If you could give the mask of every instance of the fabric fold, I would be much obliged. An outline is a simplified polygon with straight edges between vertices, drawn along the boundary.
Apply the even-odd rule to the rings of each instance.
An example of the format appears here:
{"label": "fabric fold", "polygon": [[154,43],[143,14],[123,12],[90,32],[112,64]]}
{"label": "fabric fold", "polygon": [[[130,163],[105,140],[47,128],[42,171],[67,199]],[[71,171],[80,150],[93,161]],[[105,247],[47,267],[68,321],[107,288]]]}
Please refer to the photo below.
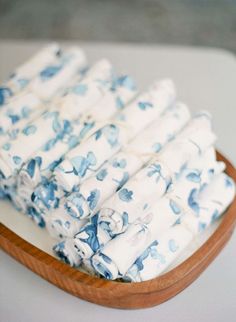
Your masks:
{"label": "fabric fold", "polygon": [[[53,107],[48,111],[31,123],[27,124],[18,136],[16,140],[12,141],[10,147],[7,151],[2,148],[0,150],[1,159],[0,160],[0,169],[5,177],[8,177],[14,174],[32,154],[45,146],[49,146],[56,140],[62,140],[66,136],[70,135],[73,129],[72,121],[82,117],[83,113],[101,100],[107,91],[107,83],[112,81],[112,68],[109,62],[104,60],[95,65],[93,74],[92,69],[86,82],[86,79],[73,86],[71,90],[57,102],[57,107]],[[34,142],[33,146],[30,142]]]}
{"label": "fabric fold", "polygon": [[138,96],[136,100],[128,105],[122,112],[118,114],[114,121],[105,125],[99,129],[82,144],[68,153],[65,159],[55,171],[55,177],[57,182],[61,189],[67,192],[71,192],[73,188],[77,186],[86,179],[93,175],[95,171],[97,171],[101,165],[121,149],[122,145],[125,144],[146,127],[175,101],[175,89],[173,83],[169,80],[164,80],[159,82],[154,83],[148,91]]}
{"label": "fabric fold", "polygon": [[193,201],[200,193],[212,180],[212,176],[215,176],[224,170],[224,166],[221,162],[217,162],[214,157],[214,150],[212,150],[191,163],[189,168],[185,169],[172,191],[171,191],[158,201],[138,219],[128,226],[127,230],[122,234],[120,234],[106,244],[98,253],[93,256],[92,261],[94,268],[102,275],[109,279],[116,279],[125,275],[127,271],[137,259],[144,252],[147,247],[156,241],[157,236],[160,236],[183,217],[187,209],[191,209],[195,212],[195,203]]}
{"label": "fabric fold", "polygon": [[157,239],[148,247],[129,269],[125,275],[124,279],[127,281],[139,282],[148,280],[156,277],[163,273],[194,239],[199,234],[205,230],[214,222],[220,218],[220,217],[234,199],[235,193],[235,185],[232,179],[224,173],[222,173],[214,178],[210,184],[203,190],[195,201],[198,206],[196,211],[192,212],[191,208],[187,210],[181,221],[162,234],[157,235]]}
{"label": "fabric fold", "polygon": [[64,213],[63,218],[67,218],[74,230],[66,231],[64,237],[68,236],[73,237],[78,231],[73,223],[80,219],[91,217],[101,206],[105,200],[122,187],[130,177],[142,167],[148,160],[152,158],[154,154],[159,152],[169,141],[173,139],[178,132],[186,125],[190,118],[190,114],[187,106],[181,103],[176,103],[164,113],[165,114],[155,121],[135,138],[130,143],[123,151],[119,152],[112,158],[104,164],[100,170],[93,176],[84,181],[79,187],[79,191],[74,192],[59,201],[59,208],[53,210],[53,216],[48,215],[48,223],[53,225],[55,218],[60,218],[61,213]]}
{"label": "fabric fold", "polygon": [[[171,142],[167,147],[163,149],[157,157],[135,175],[115,194],[103,204],[99,214],[99,221],[101,226],[112,236],[124,232],[130,223],[134,222],[142,213],[146,211],[153,202],[164,195],[170,187],[176,180],[191,159],[201,154],[210,146],[215,142],[215,136],[211,129],[211,121],[208,114],[204,112],[197,115],[176,139]],[[148,186],[148,190],[143,188]]]}

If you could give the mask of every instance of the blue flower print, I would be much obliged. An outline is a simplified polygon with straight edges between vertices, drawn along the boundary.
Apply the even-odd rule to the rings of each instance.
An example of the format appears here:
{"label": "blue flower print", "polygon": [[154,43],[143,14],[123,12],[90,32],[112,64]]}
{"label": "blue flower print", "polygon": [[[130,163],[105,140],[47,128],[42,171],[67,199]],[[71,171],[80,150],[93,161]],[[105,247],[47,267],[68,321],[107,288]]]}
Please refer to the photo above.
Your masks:
{"label": "blue flower print", "polygon": [[[96,214],[91,218],[91,222],[88,224],[83,228],[81,230],[76,236],[75,234],[75,240],[76,238],[89,245],[93,252],[95,252],[100,248],[100,244],[97,237],[97,222],[98,214]],[[81,238],[80,235],[82,235],[85,233],[87,236],[87,238]],[[76,248],[76,245],[75,246]]]}
{"label": "blue flower print", "polygon": [[120,86],[127,88],[127,89],[132,91],[136,90],[136,84],[135,84],[133,79],[129,76],[128,75],[124,75],[117,78],[117,84]]}
{"label": "blue flower print", "polygon": [[178,214],[177,215],[181,213],[181,209],[178,205],[174,200],[170,199],[169,202],[169,204],[174,214]]}
{"label": "blue flower print", "polygon": [[0,87],[0,106],[4,105],[6,103],[6,99],[12,96],[13,96],[13,94],[11,90],[9,89],[11,88],[4,87]]}
{"label": "blue flower print", "polygon": [[52,78],[53,77],[57,74],[58,74],[61,69],[62,69],[63,65],[59,64],[61,65],[52,65],[47,67],[40,72],[40,77],[42,81],[45,81]]}
{"label": "blue flower print", "polygon": [[30,108],[27,106],[23,106],[21,110],[22,119],[23,118],[29,118],[29,116],[31,112]]}
{"label": "blue flower print", "polygon": [[112,166],[115,168],[125,168],[127,164],[126,160],[125,159],[121,159],[119,160],[116,158],[115,158],[112,163]]}
{"label": "blue flower print", "polygon": [[153,108],[153,104],[149,102],[138,102],[138,107],[142,110],[144,111],[150,108]]}
{"label": "blue flower print", "polygon": [[155,143],[154,145],[153,143],[152,150],[156,153],[157,153],[162,149],[162,145],[159,143]]}
{"label": "blue flower print", "polygon": [[104,168],[100,170],[96,176],[96,178],[98,181],[102,181],[106,178],[107,174],[108,174],[107,169]]}
{"label": "blue flower print", "polygon": [[34,125],[29,125],[25,127],[22,131],[24,135],[28,136],[34,134],[37,130],[36,126]]}
{"label": "blue flower print", "polygon": [[113,179],[115,178],[111,179],[118,184],[117,188],[116,189],[116,193],[129,179],[129,174],[128,172],[124,172],[123,175],[122,179],[121,180]]}
{"label": "blue flower print", "polygon": [[109,125],[104,127],[102,130],[107,140],[111,147],[118,145],[119,130],[115,125],[111,124]]}
{"label": "blue flower print", "polygon": [[27,172],[31,178],[33,178],[35,171],[36,166],[38,166],[40,168],[42,162],[42,158],[41,157],[37,157],[35,158],[30,160],[27,165]]}
{"label": "blue flower print", "polygon": [[[68,214],[75,218],[78,218],[78,214],[79,212],[79,217],[83,216],[84,212],[83,206],[85,201],[84,197],[79,193],[74,193],[70,195],[67,198],[68,201],[65,205],[65,208]],[[68,204],[68,203],[69,202],[73,204],[73,206],[75,206],[78,212],[78,213],[73,210],[73,208],[71,208]]]}
{"label": "blue flower print", "polygon": [[120,96],[116,97],[116,106],[118,110],[122,110],[123,109],[125,105],[121,98],[119,97]]}
{"label": "blue flower print", "polygon": [[174,239],[170,239],[168,242],[168,246],[170,251],[174,253],[175,252],[178,250],[179,246],[177,245],[175,240]]}
{"label": "blue flower print", "polygon": [[128,213],[127,212],[123,212],[122,216],[123,226],[126,227],[127,227],[129,223],[128,220]]}
{"label": "blue flower print", "polygon": [[225,186],[229,188],[232,188],[234,184],[232,179],[230,177],[226,176],[225,179]]}
{"label": "blue flower print", "polygon": [[187,180],[197,183],[200,183],[201,181],[201,175],[200,171],[194,170],[196,171],[194,171],[190,173],[186,176]]}
{"label": "blue flower print", "polygon": [[88,86],[85,84],[77,84],[79,85],[75,85],[72,90],[74,94],[75,93],[77,95],[81,96],[85,96],[85,95],[88,90]]}
{"label": "blue flower print", "polygon": [[18,156],[13,156],[13,160],[16,165],[20,165],[22,161],[22,159]]}
{"label": "blue flower print", "polygon": [[206,228],[207,224],[206,226],[206,223],[202,222],[199,222],[198,225],[198,229],[199,233],[203,232]]}
{"label": "blue flower print", "polygon": [[73,166],[73,170],[74,174],[81,177],[81,178],[85,176],[88,169],[90,169],[91,164],[92,166],[96,165],[96,158],[93,152],[88,152],[87,156],[85,157],[81,156],[75,157],[70,160]]}
{"label": "blue flower print", "polygon": [[130,202],[132,199],[133,193],[130,189],[130,192],[128,189],[124,188],[122,189],[118,192],[118,193],[120,200],[124,201],[125,202]]}
{"label": "blue flower print", "polygon": [[17,115],[9,114],[8,116],[10,119],[12,124],[13,124],[17,123],[20,119],[21,118]]}
{"label": "blue flower print", "polygon": [[94,210],[97,205],[100,195],[100,191],[97,189],[95,189],[91,191],[90,194],[87,199],[89,206],[90,209],[93,210]]}
{"label": "blue flower print", "polygon": [[195,189],[192,189],[188,198],[188,204],[191,209],[198,215],[199,213],[200,208],[196,200],[197,200],[198,193],[197,189],[193,188]]}
{"label": "blue flower print", "polygon": [[48,209],[53,208],[57,208],[59,204],[59,200],[58,196],[57,198],[55,193],[58,189],[57,184],[52,180],[48,181],[47,179],[41,186],[38,186],[32,194],[31,197],[32,202],[37,204],[41,201],[44,206]]}

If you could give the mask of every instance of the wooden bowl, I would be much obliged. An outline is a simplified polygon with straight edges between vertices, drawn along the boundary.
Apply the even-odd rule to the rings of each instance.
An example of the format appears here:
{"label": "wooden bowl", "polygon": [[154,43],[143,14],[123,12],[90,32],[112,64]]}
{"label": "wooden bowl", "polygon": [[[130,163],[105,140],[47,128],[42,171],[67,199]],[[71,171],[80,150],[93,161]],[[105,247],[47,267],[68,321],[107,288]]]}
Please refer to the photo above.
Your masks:
{"label": "wooden bowl", "polygon": [[[24,265],[45,279],[64,290],[74,295],[91,302],[110,307],[132,309],[151,307],[164,302],[183,290],[201,274],[220,252],[229,239],[233,232],[236,221],[236,198],[233,202],[224,215],[221,222],[215,231],[205,243],[192,255],[176,267],[168,272],[154,279],[145,282],[135,283],[124,283],[105,280],[88,275],[68,266],[21,238],[2,224],[0,224],[0,245],[2,249]],[[236,170],[228,160],[219,153],[216,156],[227,164],[226,172],[236,181]]]}

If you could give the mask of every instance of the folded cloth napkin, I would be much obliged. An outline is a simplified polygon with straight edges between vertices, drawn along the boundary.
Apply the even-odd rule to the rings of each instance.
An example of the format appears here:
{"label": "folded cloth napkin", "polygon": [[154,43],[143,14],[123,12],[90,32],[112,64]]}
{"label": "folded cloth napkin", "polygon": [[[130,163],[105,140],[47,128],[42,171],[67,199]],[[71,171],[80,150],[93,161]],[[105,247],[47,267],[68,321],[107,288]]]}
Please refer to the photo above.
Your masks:
{"label": "folded cloth napkin", "polygon": [[[131,77],[122,75],[120,76],[114,77],[113,81],[109,90],[99,102],[97,105],[92,106],[79,122],[73,122],[73,128],[71,133],[66,139],[58,140],[53,144],[47,145],[41,151],[37,151],[21,169],[18,175],[18,183],[17,194],[21,196],[26,201],[25,206],[26,208],[29,201],[33,192],[34,193],[34,203],[38,203],[36,196],[38,191],[44,189],[44,185],[45,179],[49,179],[55,167],[62,161],[65,154],[71,149],[80,143],[88,133],[90,131],[96,126],[96,122],[104,121],[113,115],[132,99],[136,93],[136,87]],[[34,189],[42,181],[42,185],[34,192]],[[44,196],[46,196],[46,191],[44,191]],[[119,105],[117,105],[117,101],[119,101]]]}
{"label": "folded cloth napkin", "polygon": [[[84,180],[94,174],[104,162],[121,149],[121,146],[125,144],[140,132],[162,113],[166,108],[172,104],[175,98],[175,89],[173,83],[169,80],[164,80],[153,85],[148,91],[138,96],[138,98],[124,109],[115,119],[113,123],[108,123],[102,127],[89,137],[85,142],[69,152],[63,162],[55,169],[55,177],[59,186],[65,191],[70,192]],[[121,120],[123,124],[119,124]]]}
{"label": "folded cloth napkin", "polygon": [[[176,139],[171,142],[167,147],[163,149],[157,157],[135,175],[115,194],[103,204],[99,214],[99,222],[110,235],[113,236],[126,230],[130,223],[134,222],[155,200],[165,194],[170,185],[174,182],[188,162],[193,158],[205,151],[208,147],[212,145],[215,140],[215,136],[211,129],[211,121],[205,112],[197,115]],[[143,187],[149,187],[145,190]]]}
{"label": "folded cloth napkin", "polygon": [[21,91],[27,87],[34,77],[42,71],[47,65],[57,61],[60,56],[61,52],[59,45],[54,42],[41,50],[37,53],[25,63],[16,69],[16,71],[11,75],[9,80],[4,84],[0,88],[0,107],[3,107],[6,102],[17,93]]}
{"label": "folded cloth napkin", "polygon": [[235,185],[232,179],[224,173],[222,173],[214,178],[207,187],[203,190],[195,201],[198,207],[194,212],[190,211],[193,209],[185,209],[185,214],[179,223],[169,229],[165,232],[157,236],[157,238],[142,254],[129,269],[125,275],[124,279],[127,280],[137,282],[148,280],[156,277],[166,270],[195,237],[204,230],[212,223],[220,217],[233,200],[235,195]]}
{"label": "folded cloth napkin", "polygon": [[[99,214],[98,213],[90,219],[92,220],[82,228],[81,231],[74,236],[74,241],[78,254],[81,250],[81,257],[86,258],[90,257],[107,243],[111,238],[107,231],[103,229],[102,225],[98,224]],[[209,171],[209,175],[203,175],[208,172],[201,173],[201,177],[206,181],[209,180],[210,176],[217,170],[217,172],[223,170],[223,163],[216,163],[216,158],[214,149],[210,148],[204,155],[204,159],[203,157],[198,158],[198,164],[197,168],[203,168],[204,161],[208,169],[212,169]],[[185,171],[188,171],[188,173],[192,173],[193,180],[189,180],[190,175],[186,175],[185,186],[184,184],[182,193],[182,186],[180,183],[177,190],[175,187],[176,194],[171,193],[174,200],[178,199],[178,194],[182,195],[188,191],[192,190],[190,185],[197,184],[195,185],[199,185],[199,180],[195,179],[196,182],[194,183],[194,178],[199,177],[199,170],[191,170],[196,167],[197,161],[194,159],[194,165],[191,166],[191,163]],[[172,208],[170,211],[170,218],[172,221],[173,215]],[[187,200],[182,198],[182,205],[184,201],[187,202]],[[148,210],[146,210],[143,215],[144,216],[147,214]],[[172,205],[174,205],[174,201],[172,201]],[[156,203],[158,208],[159,203]],[[201,183],[201,188],[203,185]]]}
{"label": "folded cloth napkin", "polygon": [[[95,72],[91,71],[87,80],[85,80],[72,87],[78,89],[75,91],[69,91],[67,95],[61,98],[60,103],[57,108],[53,108],[45,113],[34,121],[26,126],[18,136],[16,140],[12,141],[10,147],[7,151],[1,148],[0,153],[1,157],[0,162],[0,170],[5,177],[8,177],[21,167],[24,162],[36,151],[45,145],[49,145],[56,140],[62,140],[64,136],[70,134],[72,130],[72,126],[71,121],[82,116],[84,112],[100,101],[108,90],[107,85],[108,80],[112,81],[112,68],[109,62],[102,60],[104,61],[98,62],[99,66],[95,66]],[[91,74],[93,74],[93,82]],[[32,146],[31,142],[35,142]]]}
{"label": "folded cloth napkin", "polygon": [[136,260],[145,250],[151,244],[156,241],[157,236],[159,236],[178,221],[184,214],[185,205],[192,202],[192,191],[197,196],[200,192],[212,179],[212,173],[217,174],[223,172],[222,163],[212,159],[212,151],[209,156],[208,152],[201,158],[191,163],[191,168],[186,168],[183,172],[172,192],[167,194],[157,202],[141,217],[137,219],[134,223],[129,225],[128,229],[122,234],[118,235],[106,244],[97,254],[93,256],[92,261],[94,268],[102,275],[109,279],[116,279],[125,275],[127,271]]}
{"label": "folded cloth napkin", "polygon": [[155,153],[159,152],[166,143],[174,138],[176,134],[180,131],[190,118],[190,114],[187,106],[181,103],[177,103],[167,110],[160,118],[155,121],[143,131],[134,139],[130,143],[123,151],[119,152],[112,158],[104,164],[100,170],[94,175],[83,182],[80,186],[78,192],[73,192],[61,200],[58,208],[53,210],[53,216],[48,215],[48,224],[57,229],[53,222],[63,214],[63,219],[67,218],[67,221],[71,223],[70,230],[66,231],[64,237],[68,236],[72,237],[79,231],[76,231],[76,223],[78,219],[87,218],[96,212],[101,206],[104,201],[123,186],[127,180],[145,164]]}
{"label": "folded cloth napkin", "polygon": [[12,126],[17,124],[20,120],[25,120],[29,121],[42,113],[45,109],[45,105],[41,103],[40,99],[35,95],[31,93],[24,93],[15,96],[11,99],[9,103],[7,103],[4,109],[0,110],[0,141],[3,136],[3,140],[5,139],[5,135]]}
{"label": "folded cloth napkin", "polygon": [[84,51],[77,47],[72,47],[63,52],[63,53],[58,60],[45,66],[40,72],[38,76],[33,79],[29,86],[29,90],[36,94],[40,98],[45,101],[49,100],[64,87],[68,84],[73,77],[80,73],[86,66],[87,62]]}

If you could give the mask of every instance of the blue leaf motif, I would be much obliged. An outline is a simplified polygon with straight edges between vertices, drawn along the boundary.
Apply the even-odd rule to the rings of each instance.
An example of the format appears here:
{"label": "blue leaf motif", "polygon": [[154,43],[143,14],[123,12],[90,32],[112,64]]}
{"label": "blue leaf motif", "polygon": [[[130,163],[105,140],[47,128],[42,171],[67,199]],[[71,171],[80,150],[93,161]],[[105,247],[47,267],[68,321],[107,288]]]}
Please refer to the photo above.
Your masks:
{"label": "blue leaf motif", "polygon": [[153,104],[149,102],[138,102],[138,107],[142,110],[144,111],[148,109],[148,108],[152,108],[153,106]]}
{"label": "blue leaf motif", "polygon": [[119,130],[115,125],[111,124],[107,126],[106,125],[103,129],[103,132],[108,142],[111,146],[112,147],[116,146],[118,144]]}
{"label": "blue leaf motif", "polygon": [[169,203],[171,208],[175,215],[176,214],[180,214],[181,213],[181,209],[178,205],[174,200],[170,199]]}
{"label": "blue leaf motif", "polygon": [[198,171],[194,171],[196,172],[192,172],[190,173],[186,176],[187,180],[197,183],[200,183],[201,181],[201,173]]}
{"label": "blue leaf motif", "polygon": [[23,106],[21,112],[23,118],[29,118],[29,116],[31,112],[30,108],[27,106]]}
{"label": "blue leaf motif", "polygon": [[129,219],[128,213],[127,212],[123,212],[122,216],[123,226],[126,227],[129,223],[128,219]]}
{"label": "blue leaf motif", "polygon": [[198,193],[197,189],[193,188],[195,189],[192,189],[188,198],[188,204],[191,209],[197,214],[199,214],[200,207],[199,206],[196,200],[197,198]]}
{"label": "blue leaf motif", "polygon": [[11,97],[12,95],[13,97],[13,94],[11,90],[9,89],[11,88],[4,87],[0,87],[0,106],[5,104],[7,98]]}
{"label": "blue leaf motif", "polygon": [[91,191],[89,197],[87,199],[89,206],[90,209],[93,210],[94,210],[97,205],[100,195],[100,191],[97,189],[95,189]]}
{"label": "blue leaf motif", "polygon": [[115,158],[112,163],[112,166],[115,168],[125,168],[127,164],[127,162],[124,158],[119,160],[116,158]]}
{"label": "blue leaf motif", "polygon": [[116,97],[116,106],[118,110],[122,110],[123,109],[125,105],[121,98],[119,97],[120,96]]}
{"label": "blue leaf motif", "polygon": [[2,147],[5,151],[9,151],[11,147],[11,144],[7,142],[8,143],[5,143]]}
{"label": "blue leaf motif", "polygon": [[162,145],[160,143],[157,143],[153,144],[152,148],[155,153],[157,153],[162,149]]}
{"label": "blue leaf motif", "polygon": [[18,156],[13,156],[13,160],[16,165],[17,165],[21,164],[21,160],[22,161],[20,157]]}
{"label": "blue leaf motif", "polygon": [[45,81],[53,77],[62,69],[62,65],[53,65],[49,66],[44,69],[40,72],[40,78],[44,81]]}
{"label": "blue leaf motif", "polygon": [[231,178],[227,176],[225,179],[225,186],[228,188],[232,188],[234,184],[232,179]]}
{"label": "blue leaf motif", "polygon": [[120,200],[124,201],[125,202],[130,202],[132,199],[133,193],[130,189],[130,192],[128,189],[124,188],[122,189],[118,192],[118,193]]}
{"label": "blue leaf motif", "polygon": [[83,196],[79,193],[76,193],[69,195],[67,200],[75,206],[78,212],[78,213],[73,210],[73,207],[72,209],[66,201],[65,208],[69,214],[73,217],[78,218],[78,214],[79,212],[79,217],[83,216],[84,212],[84,210],[83,208],[85,200]]}
{"label": "blue leaf motif", "polygon": [[31,135],[35,133],[37,129],[35,125],[29,125],[27,126],[21,131],[27,136]]}
{"label": "blue leaf motif", "polygon": [[97,140],[101,137],[102,133],[102,130],[101,129],[97,130],[94,134],[95,136],[95,140]]}
{"label": "blue leaf motif", "polygon": [[99,181],[103,181],[107,175],[108,174],[107,169],[104,168],[100,170],[96,176],[96,179]]}
{"label": "blue leaf motif", "polygon": [[136,88],[136,86],[133,79],[129,76],[128,75],[124,75],[117,78],[117,84],[120,86],[127,88],[129,90],[134,91]]}
{"label": "blue leaf motif", "polygon": [[72,91],[74,91],[72,92],[80,96],[85,96],[85,94],[86,94],[88,90],[88,86],[85,84],[79,84],[75,86],[74,86]]}
{"label": "blue leaf motif", "polygon": [[11,123],[13,124],[17,123],[20,119],[21,118],[17,115],[13,115],[11,114],[7,116],[11,119]]}
{"label": "blue leaf motif", "polygon": [[179,246],[177,245],[175,240],[174,239],[170,239],[168,242],[168,246],[170,251],[174,253],[175,252],[178,250]]}
{"label": "blue leaf motif", "polygon": [[75,175],[77,175],[81,177],[84,177],[86,173],[90,166],[91,165],[95,165],[96,163],[96,158],[93,152],[88,152],[87,157],[78,156],[71,159],[71,163],[72,163]]}

